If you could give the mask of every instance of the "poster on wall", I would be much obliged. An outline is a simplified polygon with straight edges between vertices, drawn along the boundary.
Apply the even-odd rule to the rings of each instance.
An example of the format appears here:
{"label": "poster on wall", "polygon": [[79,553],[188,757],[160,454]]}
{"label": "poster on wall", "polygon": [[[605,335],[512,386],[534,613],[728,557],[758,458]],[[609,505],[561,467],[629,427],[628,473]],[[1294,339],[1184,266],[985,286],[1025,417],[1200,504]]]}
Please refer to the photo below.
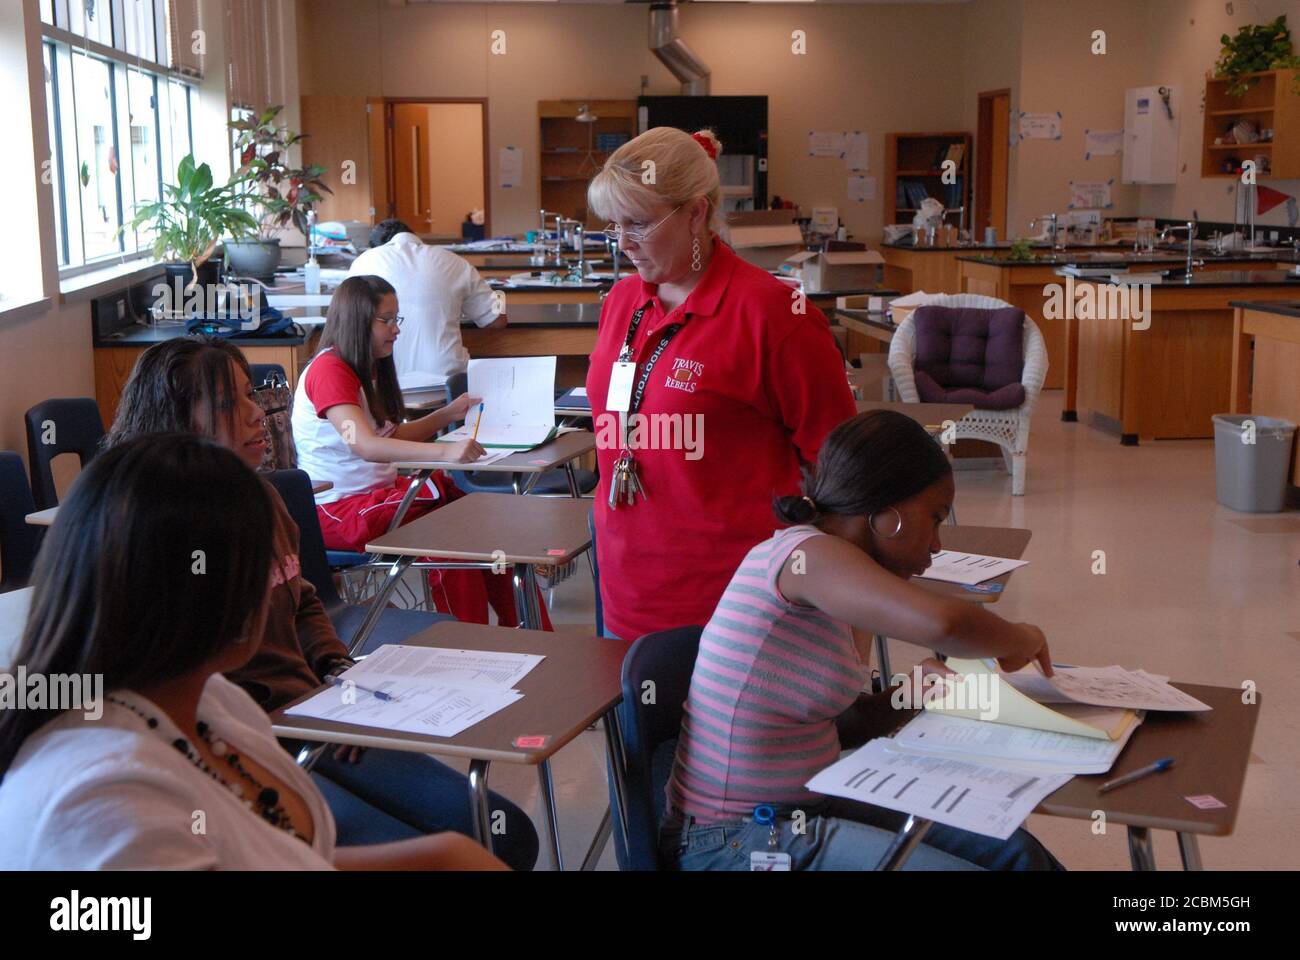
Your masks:
{"label": "poster on wall", "polygon": [[1062,116],[1061,111],[1032,113],[1022,111],[1019,116],[1019,134],[1021,140],[1032,139],[1043,139],[1058,140],[1062,138],[1062,132],[1061,128]]}
{"label": "poster on wall", "polygon": [[867,133],[860,131],[854,131],[846,135],[846,141],[844,158],[847,168],[851,171],[859,171],[864,172],[868,170],[868,138]]}
{"label": "poster on wall", "polygon": [[1089,130],[1085,129],[1085,160],[1103,156],[1116,156],[1122,153],[1123,130]]}
{"label": "poster on wall", "polygon": [[1114,182],[1113,178],[1105,181],[1069,181],[1070,199],[1068,205],[1068,209],[1109,209],[1113,207],[1112,188]]}
{"label": "poster on wall", "polygon": [[808,156],[814,156],[844,158],[846,151],[848,135],[846,131],[808,131]]}
{"label": "poster on wall", "polygon": [[874,200],[876,196],[876,177],[849,175],[848,180],[848,198],[859,203],[869,200]]}
{"label": "poster on wall", "polygon": [[505,146],[499,150],[498,184],[500,188],[506,189],[518,186],[522,180],[523,158],[521,150],[512,146]]}

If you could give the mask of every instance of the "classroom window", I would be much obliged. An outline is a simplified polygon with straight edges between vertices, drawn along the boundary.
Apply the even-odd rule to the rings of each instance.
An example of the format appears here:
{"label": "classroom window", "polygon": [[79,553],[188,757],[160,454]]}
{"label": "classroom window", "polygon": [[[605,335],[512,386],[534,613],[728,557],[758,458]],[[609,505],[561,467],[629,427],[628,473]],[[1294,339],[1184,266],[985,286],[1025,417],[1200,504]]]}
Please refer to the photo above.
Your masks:
{"label": "classroom window", "polygon": [[[177,0],[49,0],[41,5],[47,115],[51,149],[49,185],[55,196],[58,261],[62,271],[71,275],[107,259],[147,256],[152,236],[125,229],[138,205],[156,200],[182,157],[192,151],[191,86],[169,67],[173,58],[169,32]],[[198,72],[187,65],[186,75]]]}

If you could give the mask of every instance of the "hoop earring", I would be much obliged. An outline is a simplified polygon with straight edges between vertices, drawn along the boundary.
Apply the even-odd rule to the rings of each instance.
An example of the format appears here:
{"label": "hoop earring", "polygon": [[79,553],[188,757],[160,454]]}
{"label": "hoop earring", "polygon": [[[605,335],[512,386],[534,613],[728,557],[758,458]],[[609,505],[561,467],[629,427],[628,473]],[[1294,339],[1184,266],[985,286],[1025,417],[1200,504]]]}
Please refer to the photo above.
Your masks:
{"label": "hoop earring", "polygon": [[868,518],[869,526],[873,534],[880,536],[885,539],[894,539],[900,535],[902,528],[902,519],[901,514],[896,508],[892,507],[885,508],[894,513],[896,519],[896,523],[892,532],[888,533],[881,533],[875,528],[874,519],[881,511],[873,512]]}
{"label": "hoop earring", "polygon": [[692,245],[692,270],[697,272],[702,269],[702,245],[698,236],[693,238]]}

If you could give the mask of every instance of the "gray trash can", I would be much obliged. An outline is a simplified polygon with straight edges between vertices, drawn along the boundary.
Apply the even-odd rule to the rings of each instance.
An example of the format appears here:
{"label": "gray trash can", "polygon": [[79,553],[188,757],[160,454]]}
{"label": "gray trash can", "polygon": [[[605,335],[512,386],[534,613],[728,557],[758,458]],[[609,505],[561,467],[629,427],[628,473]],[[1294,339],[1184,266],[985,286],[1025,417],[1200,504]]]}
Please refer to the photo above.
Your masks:
{"label": "gray trash can", "polygon": [[[1269,513],[1282,511],[1285,503],[1293,440],[1297,425],[1289,421],[1257,415],[1225,415],[1213,415],[1215,442],[1216,481],[1216,500],[1223,505],[1240,512]],[[1249,442],[1248,421],[1254,424],[1254,442]]]}

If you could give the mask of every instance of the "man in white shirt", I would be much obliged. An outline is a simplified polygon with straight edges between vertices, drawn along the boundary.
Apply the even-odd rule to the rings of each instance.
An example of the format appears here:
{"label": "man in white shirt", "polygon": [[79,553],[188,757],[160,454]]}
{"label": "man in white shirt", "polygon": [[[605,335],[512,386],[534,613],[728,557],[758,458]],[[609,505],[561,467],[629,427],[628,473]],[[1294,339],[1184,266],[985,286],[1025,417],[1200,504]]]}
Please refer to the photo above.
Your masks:
{"label": "man in white shirt", "polygon": [[369,249],[360,254],[350,267],[349,275],[377,275],[388,281],[396,290],[400,313],[405,320],[394,348],[394,361],[398,375],[415,371],[446,376],[466,370],[469,356],[461,340],[460,323],[463,317],[479,327],[499,329],[507,324],[507,316],[495,307],[491,289],[470,263],[448,250],[423,243],[403,221],[388,218],[372,229]]}

